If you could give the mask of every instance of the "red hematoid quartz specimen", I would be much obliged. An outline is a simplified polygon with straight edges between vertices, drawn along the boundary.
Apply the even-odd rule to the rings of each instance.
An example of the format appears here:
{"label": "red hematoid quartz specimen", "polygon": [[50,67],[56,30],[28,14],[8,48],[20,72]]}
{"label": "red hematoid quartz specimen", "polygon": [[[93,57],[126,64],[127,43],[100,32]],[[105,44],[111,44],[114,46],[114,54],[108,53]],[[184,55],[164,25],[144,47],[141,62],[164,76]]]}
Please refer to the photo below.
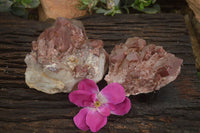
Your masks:
{"label": "red hematoid quartz specimen", "polygon": [[142,93],[148,93],[157,90],[166,85],[172,81],[176,79],[176,78],[180,72],[181,67],[183,60],[174,56],[174,55],[166,52],[161,46],[157,46],[153,44],[146,45],[146,41],[138,37],[130,38],[124,44],[116,45],[112,51],[110,55],[109,62],[110,60],[109,68],[109,72],[104,79],[109,83],[116,82],[121,84],[125,89],[127,96],[132,95],[136,95]]}
{"label": "red hematoid quartz specimen", "polygon": [[58,18],[55,23],[55,25],[47,29],[41,34],[37,40],[32,42],[32,52],[26,56],[25,60],[27,67],[25,74],[26,82],[29,87],[42,91],[46,93],[52,94],[60,92],[70,92],[79,81],[85,78],[91,79],[97,82],[101,80],[105,72],[108,56],[103,48],[103,44],[102,40],[89,40],[85,34],[85,30],[81,22],[76,20],[71,20],[63,18]]}

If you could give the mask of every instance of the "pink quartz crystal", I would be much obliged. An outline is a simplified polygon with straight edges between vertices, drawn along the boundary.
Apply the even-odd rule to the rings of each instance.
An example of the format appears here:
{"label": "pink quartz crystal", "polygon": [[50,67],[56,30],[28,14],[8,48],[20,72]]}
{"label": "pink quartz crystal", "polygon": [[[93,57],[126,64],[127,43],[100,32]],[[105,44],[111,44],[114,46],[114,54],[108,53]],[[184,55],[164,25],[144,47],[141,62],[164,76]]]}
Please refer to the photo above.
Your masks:
{"label": "pink quartz crystal", "polygon": [[146,41],[138,37],[130,38],[124,44],[116,45],[112,51],[110,55],[109,73],[106,75],[105,80],[109,83],[116,82],[121,84],[125,89],[127,96],[132,95],[136,95],[142,93],[148,93],[157,90],[166,85],[172,81],[176,79],[176,78],[180,72],[181,66],[183,60],[174,56],[174,55],[166,52],[161,46],[157,46],[153,44],[146,45]]}
{"label": "pink quartz crystal", "polygon": [[32,42],[32,52],[26,56],[25,60],[27,67],[25,74],[25,79],[27,84],[30,88],[34,88],[40,91],[47,93],[52,94],[60,92],[70,92],[79,81],[85,78],[91,79],[97,82],[101,80],[106,70],[107,59],[108,55],[103,48],[103,40],[89,40],[86,35],[85,30],[81,22],[76,20],[71,20],[63,18],[58,18],[55,23],[55,25],[47,29],[42,33],[40,35],[37,40]]}

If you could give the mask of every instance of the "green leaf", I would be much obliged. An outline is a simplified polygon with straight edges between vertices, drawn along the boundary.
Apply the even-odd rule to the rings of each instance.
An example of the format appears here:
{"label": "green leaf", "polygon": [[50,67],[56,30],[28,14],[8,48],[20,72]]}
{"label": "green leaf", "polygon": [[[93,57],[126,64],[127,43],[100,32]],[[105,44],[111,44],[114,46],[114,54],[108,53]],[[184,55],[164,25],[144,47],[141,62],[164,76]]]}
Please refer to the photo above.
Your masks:
{"label": "green leaf", "polygon": [[120,14],[118,13],[122,13],[121,10],[117,9],[118,10],[112,9],[108,10],[105,10],[107,11],[103,14],[105,15],[109,15],[114,16],[116,13]]}
{"label": "green leaf", "polygon": [[147,7],[142,10],[142,12],[150,14],[154,14],[160,12],[160,6],[157,4],[154,5],[154,6],[150,8],[151,7]]}
{"label": "green leaf", "polygon": [[114,10],[119,10],[119,6],[116,6],[115,5]]}
{"label": "green leaf", "polygon": [[91,9],[95,7],[98,3],[100,1],[96,0],[89,0],[88,5],[89,8]]}
{"label": "green leaf", "polygon": [[152,4],[155,4],[156,0],[152,0]]}
{"label": "green leaf", "polygon": [[21,2],[25,7],[33,1],[31,0],[21,0]]}
{"label": "green leaf", "polygon": [[126,7],[123,8],[126,10],[127,14],[129,14],[129,9]]}
{"label": "green leaf", "polygon": [[25,8],[35,8],[39,6],[40,2],[39,0],[31,0],[31,2],[26,4],[28,5],[25,6]]}
{"label": "green leaf", "polygon": [[80,10],[84,10],[88,8],[88,5],[81,5],[78,7]]}
{"label": "green leaf", "polygon": [[139,0],[135,0],[134,3],[134,5],[139,5]]}
{"label": "green leaf", "polygon": [[102,8],[98,8],[96,11],[96,13],[106,13],[107,10],[106,10]]}
{"label": "green leaf", "polygon": [[100,0],[100,2],[106,4],[106,0]]}
{"label": "green leaf", "polygon": [[10,10],[10,8],[13,3],[11,0],[0,0],[0,12],[9,12]]}
{"label": "green leaf", "polygon": [[91,12],[95,9],[92,8],[95,8],[99,1],[100,0],[88,0],[88,9],[89,13],[93,13]]}
{"label": "green leaf", "polygon": [[115,12],[114,10],[115,14],[121,14],[122,13],[121,10],[115,10]]}
{"label": "green leaf", "polygon": [[134,3],[130,5],[132,6],[130,7],[135,8],[135,4]]}
{"label": "green leaf", "polygon": [[11,13],[18,16],[26,18],[28,18],[28,12],[25,8],[25,6],[19,3],[14,3],[11,7]]}
{"label": "green leaf", "polygon": [[144,2],[143,3],[145,7],[151,5],[152,1],[150,0],[148,0]]}
{"label": "green leaf", "polygon": [[105,10],[107,11],[103,14],[106,15],[111,15],[113,11],[112,9],[110,10]]}
{"label": "green leaf", "polygon": [[141,10],[145,9],[144,8],[144,4],[142,3],[140,3],[139,8]]}
{"label": "green leaf", "polygon": [[26,7],[27,7],[27,3],[28,4],[32,1],[30,0],[21,0],[21,4],[25,6]]}
{"label": "green leaf", "polygon": [[83,0],[81,1],[84,5],[88,5],[88,0]]}

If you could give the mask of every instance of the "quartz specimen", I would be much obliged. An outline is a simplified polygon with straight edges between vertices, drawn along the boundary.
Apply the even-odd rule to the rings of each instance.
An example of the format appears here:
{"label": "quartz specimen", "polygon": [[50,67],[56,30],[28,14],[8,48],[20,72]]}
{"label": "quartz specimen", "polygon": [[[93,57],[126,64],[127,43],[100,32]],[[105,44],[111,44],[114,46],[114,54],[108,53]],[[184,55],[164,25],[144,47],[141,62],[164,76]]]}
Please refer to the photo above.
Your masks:
{"label": "quartz specimen", "polygon": [[172,81],[176,79],[176,78],[180,72],[181,66],[183,60],[174,56],[174,55],[166,52],[161,46],[157,46],[153,44],[146,45],[146,41],[138,37],[128,38],[125,44],[116,45],[114,49],[111,52],[109,59],[110,62],[109,67],[109,71],[105,78],[108,83],[116,82],[121,84],[125,89],[127,96],[132,95],[136,95],[142,93],[148,93],[157,90],[166,85]]}
{"label": "quartz specimen", "polygon": [[40,35],[37,40],[32,42],[32,51],[26,56],[25,61],[27,65],[25,76],[25,80],[27,84],[30,88],[34,88],[40,91],[51,94],[62,92],[70,92],[79,81],[85,78],[91,79],[97,82],[101,80],[106,70],[108,56],[106,52],[103,48],[103,42],[100,40],[92,40],[88,39],[85,33],[85,30],[81,22],[76,20],[71,20],[63,18],[58,18],[53,26],[47,29],[42,33]]}

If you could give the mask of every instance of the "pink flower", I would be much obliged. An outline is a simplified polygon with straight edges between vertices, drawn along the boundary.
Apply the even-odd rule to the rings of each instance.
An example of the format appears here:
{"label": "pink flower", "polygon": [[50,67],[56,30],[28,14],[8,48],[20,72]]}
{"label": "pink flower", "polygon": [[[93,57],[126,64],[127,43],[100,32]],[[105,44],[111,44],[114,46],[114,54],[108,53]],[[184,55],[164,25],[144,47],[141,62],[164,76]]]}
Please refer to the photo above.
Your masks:
{"label": "pink flower", "polygon": [[121,115],[128,113],[131,107],[131,103],[129,99],[125,96],[125,92],[123,87],[120,84],[116,83],[112,83],[108,85],[99,92],[99,88],[98,87],[94,81],[87,79],[83,79],[85,80],[80,81],[78,85],[78,90],[72,91],[69,95],[69,100],[76,105],[84,108],[80,110],[78,114],[73,118],[75,125],[80,129],[85,131],[89,129],[93,132],[96,132],[106,125],[107,121],[107,118],[110,114]]}

